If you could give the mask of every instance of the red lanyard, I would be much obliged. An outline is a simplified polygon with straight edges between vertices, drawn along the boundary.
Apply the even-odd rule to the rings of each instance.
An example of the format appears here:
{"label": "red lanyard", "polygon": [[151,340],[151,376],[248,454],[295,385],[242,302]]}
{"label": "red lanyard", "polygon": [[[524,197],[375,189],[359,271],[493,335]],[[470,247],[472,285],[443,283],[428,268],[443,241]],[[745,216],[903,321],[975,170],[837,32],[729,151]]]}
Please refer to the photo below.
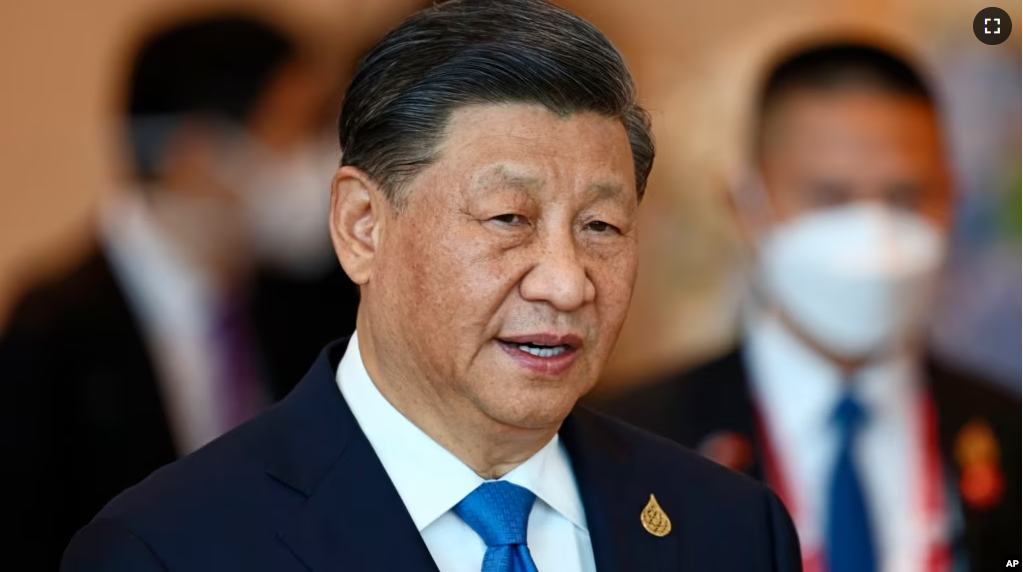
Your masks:
{"label": "red lanyard", "polygon": [[[921,488],[921,506],[927,522],[937,522],[946,516],[946,501],[943,491],[942,469],[936,409],[931,398],[927,396],[918,399],[918,416],[925,447],[923,463],[924,481]],[[762,463],[765,480],[782,500],[795,521],[801,510],[787,483],[774,448],[774,444],[759,409],[754,405],[755,430],[762,454]],[[951,569],[951,552],[947,542],[931,539],[927,550],[925,571],[934,572],[945,572]],[[822,550],[803,547],[803,567],[805,572],[826,572]]]}

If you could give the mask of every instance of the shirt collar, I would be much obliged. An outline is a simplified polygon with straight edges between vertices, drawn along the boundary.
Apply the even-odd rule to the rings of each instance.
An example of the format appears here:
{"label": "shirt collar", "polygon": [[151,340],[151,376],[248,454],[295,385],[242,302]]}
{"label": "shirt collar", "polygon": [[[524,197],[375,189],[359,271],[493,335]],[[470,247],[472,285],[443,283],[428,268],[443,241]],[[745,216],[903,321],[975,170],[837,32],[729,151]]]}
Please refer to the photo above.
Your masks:
{"label": "shirt collar", "polygon": [[152,215],[141,190],[128,189],[105,204],[100,217],[100,235],[104,250],[128,294],[147,322],[162,328],[188,329],[192,324],[204,324],[215,296],[212,280],[177,251]]}
{"label": "shirt collar", "polygon": [[[395,487],[420,532],[448,511],[485,481],[454,455],[437,443],[391,405],[379,391],[366,370],[360,353],[357,332],[352,337],[337,370],[336,380],[341,392]],[[501,478],[528,489],[541,500],[581,529],[587,530],[582,503],[566,452],[556,436],[529,459]]]}
{"label": "shirt collar", "polygon": [[[783,431],[797,433],[808,431],[822,431],[828,427],[831,415],[846,388],[841,371],[792,334],[773,313],[760,310],[751,312],[746,322],[747,351],[744,357],[751,379],[752,390],[774,423]],[[865,368],[857,374],[850,391],[868,410],[868,420],[894,415],[912,404],[920,375],[912,356],[901,353]]]}
{"label": "shirt collar", "polygon": [[582,530],[588,531],[583,507],[567,452],[560,442],[559,436],[555,435],[550,442],[528,460],[505,475],[502,479],[530,490],[542,501]]}

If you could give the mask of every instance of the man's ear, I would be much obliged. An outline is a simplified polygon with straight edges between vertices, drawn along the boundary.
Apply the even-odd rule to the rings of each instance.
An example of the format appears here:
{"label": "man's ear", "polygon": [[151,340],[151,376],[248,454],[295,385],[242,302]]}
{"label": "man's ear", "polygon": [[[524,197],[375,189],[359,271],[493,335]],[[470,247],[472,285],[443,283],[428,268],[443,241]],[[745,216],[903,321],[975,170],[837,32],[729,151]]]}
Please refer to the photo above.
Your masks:
{"label": "man's ear", "polygon": [[377,184],[372,181],[366,173],[352,166],[343,166],[335,173],[332,183],[330,214],[330,234],[335,251],[342,266],[352,281],[361,287],[370,281],[375,256],[378,251],[383,228],[391,207],[389,202]]}
{"label": "man's ear", "polygon": [[759,239],[767,234],[774,222],[769,198],[761,177],[755,170],[747,167],[730,169],[726,174],[725,180],[727,203],[734,217],[737,227],[746,243],[755,246]]}

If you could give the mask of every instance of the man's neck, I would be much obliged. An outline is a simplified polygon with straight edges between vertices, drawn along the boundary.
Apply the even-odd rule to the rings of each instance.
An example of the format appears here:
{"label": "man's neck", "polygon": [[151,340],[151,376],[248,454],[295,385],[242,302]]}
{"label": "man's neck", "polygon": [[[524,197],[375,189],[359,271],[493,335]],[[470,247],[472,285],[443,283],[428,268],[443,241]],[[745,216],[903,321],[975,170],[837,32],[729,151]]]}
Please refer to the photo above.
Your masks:
{"label": "man's neck", "polygon": [[524,428],[507,425],[487,416],[468,399],[460,395],[439,395],[422,375],[409,375],[401,371],[382,367],[383,363],[392,364],[394,360],[377,360],[378,350],[372,335],[360,323],[358,328],[360,354],[370,378],[381,394],[392,406],[433,440],[450,452],[482,478],[489,480],[499,479],[532,457],[552,440],[560,427]]}
{"label": "man's neck", "polygon": [[817,342],[814,338],[809,335],[790,318],[786,312],[776,311],[780,321],[785,329],[804,345],[831,364],[840,371],[845,379],[849,379],[858,371],[870,364],[873,360],[873,356],[863,356],[849,357],[836,354]]}

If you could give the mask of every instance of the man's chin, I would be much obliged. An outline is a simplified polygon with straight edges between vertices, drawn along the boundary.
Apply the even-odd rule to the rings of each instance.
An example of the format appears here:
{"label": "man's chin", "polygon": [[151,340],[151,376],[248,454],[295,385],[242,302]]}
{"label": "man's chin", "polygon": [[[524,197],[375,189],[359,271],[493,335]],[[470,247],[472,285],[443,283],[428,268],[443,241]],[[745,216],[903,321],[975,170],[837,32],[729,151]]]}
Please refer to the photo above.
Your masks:
{"label": "man's chin", "polygon": [[515,412],[497,412],[491,415],[492,418],[504,425],[514,429],[530,431],[535,431],[547,429],[557,430],[571,411],[571,407],[566,410],[560,411],[537,411],[525,413]]}
{"label": "man's chin", "polygon": [[[480,409],[491,418],[502,424],[521,429],[531,430],[558,427],[571,412],[581,396],[575,392],[566,395],[567,385],[551,386],[544,388],[536,387],[537,381],[522,380],[518,391],[510,391],[506,389],[479,400]],[[550,384],[549,380],[540,384]],[[516,382],[509,382],[510,386]]]}

